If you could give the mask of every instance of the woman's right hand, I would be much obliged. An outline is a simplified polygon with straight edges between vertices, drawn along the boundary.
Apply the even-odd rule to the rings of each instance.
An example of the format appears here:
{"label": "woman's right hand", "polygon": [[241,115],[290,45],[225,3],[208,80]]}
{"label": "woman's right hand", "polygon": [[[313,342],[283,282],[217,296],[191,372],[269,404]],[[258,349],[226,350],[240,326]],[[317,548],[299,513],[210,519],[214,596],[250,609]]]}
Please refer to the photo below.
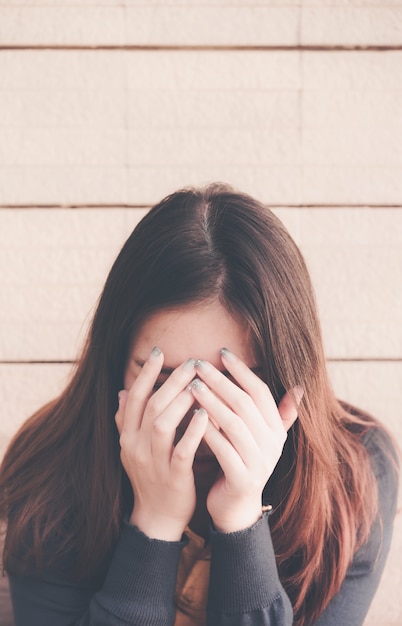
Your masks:
{"label": "woman's right hand", "polygon": [[121,460],[134,492],[134,507],[129,521],[150,537],[170,541],[179,541],[195,510],[196,496],[192,465],[196,451],[205,433],[209,417],[203,409],[196,411],[181,438],[175,446],[176,429],[194,403],[194,397],[187,387],[195,375],[194,364],[192,359],[175,369],[157,391],[153,390],[163,364],[163,355],[158,349],[154,349],[129,391],[124,390],[119,393],[119,407],[115,418],[120,436]]}

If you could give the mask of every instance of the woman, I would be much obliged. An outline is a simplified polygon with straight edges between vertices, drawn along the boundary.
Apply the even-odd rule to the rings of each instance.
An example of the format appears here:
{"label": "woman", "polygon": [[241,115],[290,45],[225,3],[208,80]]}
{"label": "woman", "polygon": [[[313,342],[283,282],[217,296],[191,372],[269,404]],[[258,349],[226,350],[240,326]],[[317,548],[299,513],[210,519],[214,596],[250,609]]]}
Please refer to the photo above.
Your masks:
{"label": "woman", "polygon": [[376,420],[336,400],[328,379],[312,286],[301,254],[279,220],[256,200],[221,185],[175,192],[152,209],[131,234],[110,271],[83,352],[66,391],[27,421],[10,445],[1,469],[1,516],[8,524],[3,561],[9,577],[17,626],[52,626],[100,624],[251,625],[354,626],[362,623],[382,573],[390,542],[397,490],[395,452],[389,438]]}

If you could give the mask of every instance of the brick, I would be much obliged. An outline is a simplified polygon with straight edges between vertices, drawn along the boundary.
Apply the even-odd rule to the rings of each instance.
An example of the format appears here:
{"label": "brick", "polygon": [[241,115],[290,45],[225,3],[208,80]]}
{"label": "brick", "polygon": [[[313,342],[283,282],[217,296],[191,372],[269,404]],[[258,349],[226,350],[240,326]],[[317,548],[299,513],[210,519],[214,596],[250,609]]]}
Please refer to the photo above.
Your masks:
{"label": "brick", "polygon": [[0,97],[0,128],[56,129],[61,130],[69,128],[85,128],[86,130],[94,128],[125,128],[125,92],[121,89],[67,90],[60,85],[59,88],[38,90],[33,88],[25,90],[19,89],[2,90]]}
{"label": "brick", "polygon": [[265,88],[273,90],[296,89],[300,88],[299,57],[293,51],[277,52],[239,51],[173,51],[140,51],[129,55],[127,67],[129,89],[194,89],[198,91],[216,89],[231,91],[235,89],[253,90]]}
{"label": "brick", "polygon": [[324,52],[304,52],[301,58],[303,70],[303,86],[306,90],[335,92],[349,90],[364,90],[368,91],[399,90],[402,78],[402,51],[376,52],[372,51],[360,52]]}
{"label": "brick", "polygon": [[88,165],[73,165],[57,166],[32,164],[28,165],[11,167],[0,167],[0,204],[5,205],[14,204],[18,205],[49,204],[59,205],[70,204],[125,204],[127,200],[126,184],[127,178],[126,168],[122,166]]}
{"label": "brick", "polygon": [[250,93],[243,89],[223,90],[218,88],[201,90],[193,89],[187,90],[174,88],[158,89],[131,89],[127,92],[129,129],[136,129],[199,129],[259,129],[266,128],[282,129],[297,128],[299,121],[299,111],[300,93],[295,90],[273,90],[266,86],[265,88],[257,89]]}
{"label": "brick", "polygon": [[90,284],[71,284],[52,286],[44,284],[30,285],[25,285],[23,290],[4,284],[0,287],[6,303],[0,314],[0,321],[4,328],[6,322],[25,324],[24,323],[28,317],[33,325],[37,321],[41,322],[46,320],[51,323],[64,322],[76,322],[84,317],[92,307],[98,296],[98,291],[94,283]]}
{"label": "brick", "polygon": [[305,45],[345,45],[349,46],[368,45],[398,45],[402,43],[402,7],[390,6],[386,6],[354,7],[325,6],[313,7],[304,6],[301,13],[301,43]]}
{"label": "brick", "polygon": [[331,380],[337,397],[357,406],[377,417],[393,434],[398,442],[402,443],[402,423],[395,408],[399,406],[402,401],[402,389],[400,383],[402,379],[402,362],[393,362],[357,361],[353,362],[340,361],[328,363],[328,368]]}
{"label": "brick", "polygon": [[245,167],[267,165],[294,165],[300,163],[300,145],[298,128],[290,129],[200,129],[194,130],[190,129],[180,130],[176,129],[132,130],[128,132],[128,164],[141,166],[148,165],[154,166],[165,164],[171,167],[175,165],[184,167],[188,162],[194,166],[208,164],[220,164],[226,166],[244,165]]}
{"label": "brick", "polygon": [[398,137],[402,131],[402,112],[398,95],[395,90],[389,89],[381,91],[377,90],[356,90],[352,89],[344,90],[320,90],[318,84],[316,89],[304,90],[301,97],[301,113],[303,130],[309,128],[344,129],[392,129]]}
{"label": "brick", "polygon": [[400,245],[382,247],[373,241],[372,245],[359,247],[336,245],[326,245],[314,247],[302,247],[305,254],[316,290],[328,354],[338,358],[347,354],[352,357],[379,358],[400,358],[402,354],[402,331],[400,327],[402,316],[402,301],[395,285],[402,284],[402,254]]}
{"label": "brick", "polygon": [[124,7],[70,6],[22,6],[0,7],[0,41],[5,45],[95,45],[101,43],[105,45],[120,45],[125,43],[125,14]]}
{"label": "brick", "polygon": [[107,165],[122,166],[125,158],[126,137],[124,129],[96,129],[92,130],[84,128],[78,129],[25,129],[0,130],[0,165],[13,166],[32,164],[37,167],[43,165],[55,166],[72,165]]}
{"label": "brick", "polygon": [[400,133],[395,132],[395,127],[384,128],[373,125],[369,128],[304,128],[302,132],[302,160],[305,165],[316,164],[321,166],[333,165],[356,166],[354,165],[394,166],[402,163],[402,150],[400,138],[402,134],[402,125]]}
{"label": "brick", "polygon": [[[68,361],[78,358],[90,324],[99,292],[92,293],[92,298],[88,297],[87,306],[85,310],[85,303],[81,302],[81,310],[74,320],[64,321],[62,313],[51,320],[46,319],[48,313],[40,312],[42,319],[29,320],[27,312],[24,319],[13,321],[2,322],[0,329],[0,360],[16,362],[35,361]],[[31,306],[30,297],[35,298],[36,294],[31,292],[25,295],[25,304],[26,308]],[[45,304],[42,293],[38,293],[41,305]],[[0,287],[2,294],[5,288]]]}
{"label": "brick", "polygon": [[222,3],[197,5],[185,4],[171,4],[167,6],[161,3],[149,6],[127,5],[127,41],[132,44],[153,45],[279,45],[293,45],[297,44],[298,26],[298,8],[294,6],[277,7],[279,6],[238,4],[231,5]]}
{"label": "brick", "polygon": [[[73,249],[92,249],[107,247],[118,250],[125,232],[126,212],[116,208],[112,207],[107,209],[100,208],[90,209],[82,208],[78,210],[64,209],[19,209],[5,208],[0,211],[0,249],[12,248],[18,256],[26,249],[36,254],[37,250],[53,248],[66,250]],[[134,215],[138,215],[137,220],[145,213],[142,209],[136,209],[132,218],[134,223]]]}
{"label": "brick", "polygon": [[394,165],[379,166],[361,165],[346,166],[340,165],[327,165],[316,164],[302,166],[303,204],[340,204],[344,205],[355,204],[384,204],[399,205],[402,197],[402,179],[400,174],[401,170],[400,166]]}
{"label": "brick", "polygon": [[[23,7],[30,6],[28,7],[59,6],[87,6],[87,0],[13,0],[13,6]],[[125,4],[125,0],[95,0],[96,6],[121,6]],[[8,5],[10,4],[9,0],[0,0],[0,5]],[[138,0],[126,0],[131,3]],[[154,2],[158,0],[148,0]]]}
{"label": "brick", "polygon": [[3,50],[0,56],[0,89],[15,90],[20,89],[27,90],[31,89],[40,90],[62,90],[125,89],[126,85],[126,54],[121,51],[109,51],[95,50],[91,51],[65,50]]}
{"label": "brick", "polygon": [[[354,8],[358,6],[361,7],[379,6],[380,4],[379,0],[325,0],[325,6],[332,7],[350,7]],[[301,0],[304,7],[305,6],[313,6],[317,5],[322,6],[323,4],[322,0]],[[402,5],[402,0],[387,0],[380,5],[391,6],[398,6]]]}
{"label": "brick", "polygon": [[390,246],[401,247],[402,241],[402,209],[381,207],[375,209],[366,207],[355,209],[349,207],[325,208],[321,207],[316,209],[306,210],[299,210],[300,216],[302,245],[306,247],[313,246],[323,247],[330,246],[337,246],[344,249],[345,253],[354,248],[361,250],[363,246],[387,250]]}
{"label": "brick", "polygon": [[35,411],[58,394],[64,387],[72,366],[64,364],[38,364],[34,365],[20,364],[0,364],[0,396],[5,418],[1,420],[0,431],[0,456],[13,435],[28,417]]}
{"label": "brick", "polygon": [[[0,282],[2,286],[26,287],[32,284],[55,288],[62,282],[64,289],[68,286],[89,285],[98,283],[104,279],[118,251],[111,246],[59,248],[54,246],[50,248],[46,246],[33,248],[19,246],[15,248],[10,247],[0,250],[0,267],[10,269],[0,276]],[[48,263],[50,254],[52,262]]]}

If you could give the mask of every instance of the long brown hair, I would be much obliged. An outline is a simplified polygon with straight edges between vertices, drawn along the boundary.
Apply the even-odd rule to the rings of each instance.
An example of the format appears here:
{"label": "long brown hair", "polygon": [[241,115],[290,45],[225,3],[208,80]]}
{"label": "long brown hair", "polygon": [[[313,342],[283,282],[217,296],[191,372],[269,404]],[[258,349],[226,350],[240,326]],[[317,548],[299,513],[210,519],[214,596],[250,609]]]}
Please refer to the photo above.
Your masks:
{"label": "long brown hair", "polygon": [[112,267],[103,290],[84,349],[70,381],[60,397],[38,411],[24,425],[8,447],[0,472],[0,516],[9,522],[3,557],[6,569],[23,571],[52,566],[51,558],[66,565],[66,575],[76,580],[89,578],[106,566],[120,531],[122,517],[132,504],[132,493],[120,463],[118,434],[114,422],[118,392],[123,386],[124,369],[133,335],[150,313],[170,307],[218,299],[233,316],[248,323],[257,359],[276,401],[297,384],[305,390],[297,422],[291,430],[280,461],[264,492],[264,500],[274,504],[271,527],[280,576],[293,604],[296,623],[302,625],[314,621],[340,587],[354,553],[367,537],[376,512],[376,488],[361,436],[373,422],[369,419],[352,415],[335,398],[328,379],[314,295],[307,269],[296,245],[275,215],[254,199],[220,184],[201,189],[187,189],[170,195],[150,211],[131,234]]}

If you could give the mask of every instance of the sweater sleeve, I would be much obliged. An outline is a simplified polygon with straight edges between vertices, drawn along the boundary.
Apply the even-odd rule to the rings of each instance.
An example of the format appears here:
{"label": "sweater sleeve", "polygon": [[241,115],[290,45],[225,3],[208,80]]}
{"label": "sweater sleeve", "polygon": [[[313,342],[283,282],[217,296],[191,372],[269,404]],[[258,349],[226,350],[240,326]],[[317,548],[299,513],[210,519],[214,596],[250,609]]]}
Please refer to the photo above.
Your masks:
{"label": "sweater sleeve", "polygon": [[228,534],[211,531],[211,566],[207,625],[212,626],[290,626],[293,622],[293,613],[290,601],[279,580],[268,522],[266,513],[258,522],[248,529]]}
{"label": "sweater sleeve", "polygon": [[126,523],[116,548],[102,588],[96,592],[85,587],[66,583],[51,575],[43,575],[40,579],[31,577],[21,577],[9,574],[11,592],[16,626],[126,626],[134,624],[138,626],[167,626],[173,624],[175,613],[173,601],[179,560],[184,541],[178,542],[168,542],[148,538],[135,527]]}

